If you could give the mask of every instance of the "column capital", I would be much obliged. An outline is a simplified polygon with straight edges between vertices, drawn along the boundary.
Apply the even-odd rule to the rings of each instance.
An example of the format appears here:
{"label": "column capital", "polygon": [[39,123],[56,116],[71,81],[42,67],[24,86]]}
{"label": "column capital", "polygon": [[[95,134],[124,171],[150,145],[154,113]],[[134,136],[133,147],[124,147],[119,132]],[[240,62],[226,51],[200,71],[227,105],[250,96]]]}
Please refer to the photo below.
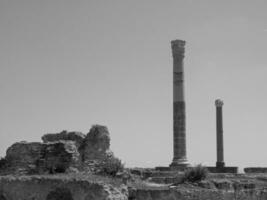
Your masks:
{"label": "column capital", "polygon": [[184,57],[185,49],[185,44],[186,42],[182,40],[172,40],[171,43],[172,53],[173,57],[182,57],[182,58]]}
{"label": "column capital", "polygon": [[222,107],[224,104],[222,100],[220,99],[216,99],[215,102],[215,106],[218,107]]}

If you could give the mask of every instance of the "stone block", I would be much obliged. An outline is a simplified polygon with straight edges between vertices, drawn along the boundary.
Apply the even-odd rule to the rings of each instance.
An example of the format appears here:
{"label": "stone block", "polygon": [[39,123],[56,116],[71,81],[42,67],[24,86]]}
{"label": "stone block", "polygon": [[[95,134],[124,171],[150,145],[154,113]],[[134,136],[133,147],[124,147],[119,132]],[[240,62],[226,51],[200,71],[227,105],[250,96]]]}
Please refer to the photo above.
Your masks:
{"label": "stone block", "polygon": [[[45,143],[44,145],[45,147],[43,153],[42,159],[44,164],[43,166],[39,165],[40,170],[48,171],[51,173],[62,173],[67,171],[68,169],[73,168],[78,168],[80,165],[80,155],[74,141],[56,141],[58,142],[53,142]],[[41,168],[44,167],[44,169]]]}
{"label": "stone block", "polygon": [[107,127],[99,125],[94,125],[86,136],[82,144],[79,149],[83,161],[92,160],[101,160],[108,156],[112,156],[113,155],[111,151],[110,150],[110,136]]}
{"label": "stone block", "polygon": [[80,162],[80,155],[74,141],[59,141],[55,142],[42,143],[34,142],[29,143],[27,142],[19,142],[14,144],[7,149],[6,155],[6,159],[9,167],[9,171],[16,174],[27,174],[44,173],[48,172],[53,173],[60,172],[64,172],[71,167],[75,168],[79,166]]}
{"label": "stone block", "polygon": [[42,136],[42,139],[44,143],[50,142],[54,142],[62,140],[67,141],[75,141],[78,148],[82,143],[85,137],[85,135],[83,133],[79,132],[71,131],[73,132],[63,131],[59,133],[49,133]]}
{"label": "stone block", "polygon": [[42,157],[42,153],[44,148],[44,144],[37,142],[32,142],[30,143],[23,141],[22,142],[18,142],[12,145],[7,149],[6,154],[6,159],[10,168],[10,170],[14,172],[15,173],[30,173],[36,171],[37,165],[37,161]]}
{"label": "stone block", "polygon": [[218,167],[220,168],[216,167],[207,167],[208,171],[211,173],[238,173],[238,167]]}
{"label": "stone block", "polygon": [[244,172],[247,173],[267,173],[267,167],[247,167],[249,168],[244,168]]}

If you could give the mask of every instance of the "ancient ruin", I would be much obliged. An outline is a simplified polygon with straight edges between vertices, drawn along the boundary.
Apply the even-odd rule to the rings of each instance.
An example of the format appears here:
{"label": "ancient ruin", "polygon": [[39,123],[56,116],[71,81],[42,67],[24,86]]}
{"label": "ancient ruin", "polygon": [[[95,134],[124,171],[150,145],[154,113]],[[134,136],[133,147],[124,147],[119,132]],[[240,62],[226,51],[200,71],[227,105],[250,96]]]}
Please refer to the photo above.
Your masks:
{"label": "ancient ruin", "polygon": [[225,166],[224,157],[223,128],[223,101],[219,99],[215,100],[216,112],[216,125],[217,159],[216,166],[210,167],[204,167],[200,165],[193,167],[188,164],[186,153],[186,116],[184,92],[184,68],[183,63],[185,48],[185,41],[179,40],[171,41],[173,60],[173,160],[169,167],[143,168],[125,168],[121,161],[115,157],[110,148],[110,134],[106,126],[98,125],[93,125],[87,134],[74,131],[64,131],[57,133],[49,133],[42,136],[42,142],[17,142],[9,147],[4,158],[0,159],[0,200],[116,200],[160,200],[164,199],[173,200],[179,199],[188,200],[230,200],[235,199],[250,200],[267,199],[267,168],[245,168],[245,174],[238,174],[237,167],[231,167]]}
{"label": "ancient ruin", "polygon": [[186,155],[186,113],[185,108],[184,85],[184,67],[183,63],[185,48],[185,41],[179,40],[173,40],[171,43],[173,59],[173,160],[170,167],[173,167],[183,169],[188,165]]}
{"label": "ancient ruin", "polygon": [[42,137],[43,143],[39,142],[18,142],[9,147],[7,150],[5,159],[7,163],[8,168],[0,172],[0,173],[5,174],[11,173],[14,174],[45,174],[62,173],[70,171],[77,171],[82,170],[84,166],[88,166],[88,163],[95,164],[103,160],[107,157],[114,157],[114,156],[110,149],[110,138],[108,130],[105,126],[94,125],[86,135],[79,132],[71,132],[63,131],[59,133],[51,134],[46,134]]}
{"label": "ancient ruin", "polygon": [[216,167],[219,168],[223,167],[225,166],[224,159],[223,140],[223,118],[222,111],[223,101],[219,99],[218,98],[215,102],[216,110],[216,127],[217,149],[217,158]]}
{"label": "ancient ruin", "polygon": [[224,152],[223,133],[223,113],[222,109],[223,105],[223,101],[221,99],[217,99],[216,101],[215,99],[216,113],[216,134],[217,152],[217,158],[216,167],[207,167],[210,172],[215,173],[237,173],[238,171],[238,167],[231,167],[225,166],[224,157]]}

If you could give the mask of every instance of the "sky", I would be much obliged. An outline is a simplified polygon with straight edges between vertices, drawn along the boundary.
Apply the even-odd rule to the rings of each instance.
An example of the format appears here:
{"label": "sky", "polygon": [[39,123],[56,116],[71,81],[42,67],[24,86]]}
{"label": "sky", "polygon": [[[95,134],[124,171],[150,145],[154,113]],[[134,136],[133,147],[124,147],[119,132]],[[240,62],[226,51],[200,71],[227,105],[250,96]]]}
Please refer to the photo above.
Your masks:
{"label": "sky", "polygon": [[55,133],[65,130],[87,133],[93,124],[107,125],[111,136],[111,150],[129,167],[145,167],[168,166],[172,160],[172,61],[170,40],[181,39],[186,41],[184,65],[185,73],[186,121],[187,156],[190,164],[216,165],[216,138],[215,99],[220,98],[224,101],[223,111],[225,162],[227,166],[251,167],[256,166],[267,166],[266,152],[267,130],[266,122],[267,118],[267,78],[267,0],[134,0],[75,0],[0,0],[0,156],[5,156],[6,149],[15,142],[25,140],[30,142],[41,141],[41,136],[46,133]]}

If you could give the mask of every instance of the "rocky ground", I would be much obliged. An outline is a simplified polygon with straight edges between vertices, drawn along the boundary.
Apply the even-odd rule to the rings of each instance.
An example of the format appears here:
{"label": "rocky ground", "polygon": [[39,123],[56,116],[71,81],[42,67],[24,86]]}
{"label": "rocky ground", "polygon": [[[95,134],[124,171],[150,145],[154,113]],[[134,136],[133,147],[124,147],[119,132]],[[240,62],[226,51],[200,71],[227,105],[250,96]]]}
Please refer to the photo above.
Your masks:
{"label": "rocky ground", "polygon": [[214,200],[263,200],[267,199],[267,173],[241,174],[217,174],[209,173],[206,179],[192,183],[188,182],[182,183],[181,180],[183,173],[178,173],[174,171],[156,171],[149,169],[151,170],[133,170],[135,174],[142,174],[146,181],[136,181],[128,184],[129,190],[129,195],[131,199],[158,200],[164,199],[169,200]]}
{"label": "rocky ground", "polygon": [[128,190],[126,185],[122,184],[119,179],[110,178],[101,176],[85,174],[76,173],[74,174],[65,174],[43,175],[22,175],[18,176],[8,175],[0,177],[0,199],[3,200],[68,200],[124,200],[128,199]]}
{"label": "rocky ground", "polygon": [[0,176],[0,200],[30,199],[34,200],[54,200],[58,199],[71,200],[124,200],[128,199],[137,200],[224,200],[262,200],[267,199],[267,174],[252,174],[248,175],[242,174],[210,174],[206,179],[199,182],[191,183],[180,183],[176,184],[156,183],[151,181],[151,177],[147,178],[135,175],[125,181],[121,176],[113,177],[81,173],[72,173],[68,174],[38,175],[22,175],[16,176],[12,175]]}

